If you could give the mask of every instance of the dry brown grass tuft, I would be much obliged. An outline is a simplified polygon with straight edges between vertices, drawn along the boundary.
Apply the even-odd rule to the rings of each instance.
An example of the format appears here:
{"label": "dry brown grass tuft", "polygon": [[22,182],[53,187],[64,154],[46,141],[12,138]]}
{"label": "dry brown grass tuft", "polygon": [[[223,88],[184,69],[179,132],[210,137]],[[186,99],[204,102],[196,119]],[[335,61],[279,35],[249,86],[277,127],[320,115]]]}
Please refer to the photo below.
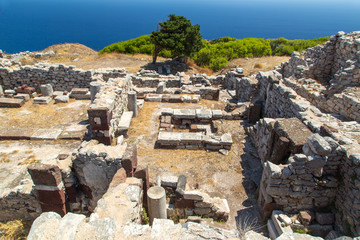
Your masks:
{"label": "dry brown grass tuft", "polygon": [[254,68],[262,68],[265,66],[261,63],[256,63],[254,66]]}
{"label": "dry brown grass tuft", "polygon": [[28,165],[40,162],[40,161],[35,158],[35,155],[31,155],[29,156],[23,161],[17,164],[20,165]]}
{"label": "dry brown grass tuft", "polygon": [[5,223],[0,223],[0,239],[9,240],[11,240],[26,239],[26,235],[27,236],[31,226],[31,223],[23,220],[12,220],[14,221],[9,221]]}

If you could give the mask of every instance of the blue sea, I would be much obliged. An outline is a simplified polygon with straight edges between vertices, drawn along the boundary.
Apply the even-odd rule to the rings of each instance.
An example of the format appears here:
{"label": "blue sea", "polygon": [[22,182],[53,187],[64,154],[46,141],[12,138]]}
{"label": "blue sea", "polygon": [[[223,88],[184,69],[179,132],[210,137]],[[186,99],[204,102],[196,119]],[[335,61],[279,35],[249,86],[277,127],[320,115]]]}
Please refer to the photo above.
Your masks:
{"label": "blue sea", "polygon": [[98,50],[112,43],[126,40],[150,33],[155,30],[158,23],[167,19],[168,14],[182,15],[191,20],[193,24],[199,24],[204,39],[213,39],[225,36],[240,38],[250,37],[267,38],[309,39],[336,34],[340,30],[347,32],[360,30],[360,0],[218,0],[63,0],[0,0],[0,49],[8,53],[13,53],[27,50],[32,51],[41,50],[51,45],[65,42],[80,43],[92,48]]}

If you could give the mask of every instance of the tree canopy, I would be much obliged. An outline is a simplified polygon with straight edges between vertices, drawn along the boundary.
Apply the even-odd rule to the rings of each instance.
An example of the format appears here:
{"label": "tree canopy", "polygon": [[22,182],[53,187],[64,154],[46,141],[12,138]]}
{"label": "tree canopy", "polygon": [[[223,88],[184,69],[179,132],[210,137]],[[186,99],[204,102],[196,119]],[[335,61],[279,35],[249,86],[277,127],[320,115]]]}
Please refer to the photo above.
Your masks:
{"label": "tree canopy", "polygon": [[192,54],[200,50],[202,46],[202,37],[200,33],[200,27],[198,24],[192,25],[190,20],[183,16],[178,16],[171,14],[173,15],[169,15],[169,19],[163,22],[159,23],[160,27],[160,31],[153,31],[150,37],[151,42],[155,45],[153,63],[155,63],[158,54],[162,49],[170,50],[172,54],[172,57],[181,56],[189,57]]}

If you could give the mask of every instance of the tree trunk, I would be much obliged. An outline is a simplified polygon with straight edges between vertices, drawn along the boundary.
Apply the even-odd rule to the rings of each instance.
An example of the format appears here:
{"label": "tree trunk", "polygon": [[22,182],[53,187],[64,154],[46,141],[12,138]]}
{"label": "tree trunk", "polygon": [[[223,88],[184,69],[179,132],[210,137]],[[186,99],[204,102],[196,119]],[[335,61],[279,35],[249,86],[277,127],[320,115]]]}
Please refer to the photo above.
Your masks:
{"label": "tree trunk", "polygon": [[156,62],[158,53],[160,52],[160,48],[156,45],[155,44],[153,59],[152,63],[155,64]]}

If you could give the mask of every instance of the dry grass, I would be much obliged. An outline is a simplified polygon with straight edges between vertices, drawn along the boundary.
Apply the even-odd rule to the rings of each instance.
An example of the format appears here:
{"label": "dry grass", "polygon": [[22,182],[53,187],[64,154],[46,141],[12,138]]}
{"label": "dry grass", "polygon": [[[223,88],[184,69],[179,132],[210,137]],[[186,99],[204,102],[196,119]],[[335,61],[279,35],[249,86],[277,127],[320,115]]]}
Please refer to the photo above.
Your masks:
{"label": "dry grass", "polygon": [[37,163],[41,161],[39,159],[38,161],[35,157],[35,155],[31,155],[29,156],[23,161],[17,164],[20,165],[27,165]]}
{"label": "dry grass", "polygon": [[26,235],[27,236],[30,229],[31,223],[23,220],[12,220],[14,221],[9,221],[5,223],[0,223],[0,239],[7,240],[11,240],[26,239]]}
{"label": "dry grass", "polygon": [[76,100],[71,99],[69,103],[63,103],[53,104],[53,101],[46,105],[32,103],[33,100],[28,101],[23,107],[19,108],[0,108],[0,114],[2,119],[2,123],[0,129],[15,127],[16,128],[49,128],[60,125],[64,125],[76,122],[79,122],[87,119],[87,105],[83,104],[79,107],[64,107],[72,103],[76,104]]}
{"label": "dry grass", "polygon": [[222,74],[228,71],[236,65],[239,67],[244,69],[245,76],[249,76],[257,73],[259,70],[264,71],[268,71],[272,70],[276,66],[281,65],[282,62],[287,62],[290,58],[291,57],[273,56],[266,56],[268,57],[254,58],[250,58],[247,60],[244,58],[235,59],[231,61],[230,62],[225,68],[218,72],[216,73],[218,74]]}

